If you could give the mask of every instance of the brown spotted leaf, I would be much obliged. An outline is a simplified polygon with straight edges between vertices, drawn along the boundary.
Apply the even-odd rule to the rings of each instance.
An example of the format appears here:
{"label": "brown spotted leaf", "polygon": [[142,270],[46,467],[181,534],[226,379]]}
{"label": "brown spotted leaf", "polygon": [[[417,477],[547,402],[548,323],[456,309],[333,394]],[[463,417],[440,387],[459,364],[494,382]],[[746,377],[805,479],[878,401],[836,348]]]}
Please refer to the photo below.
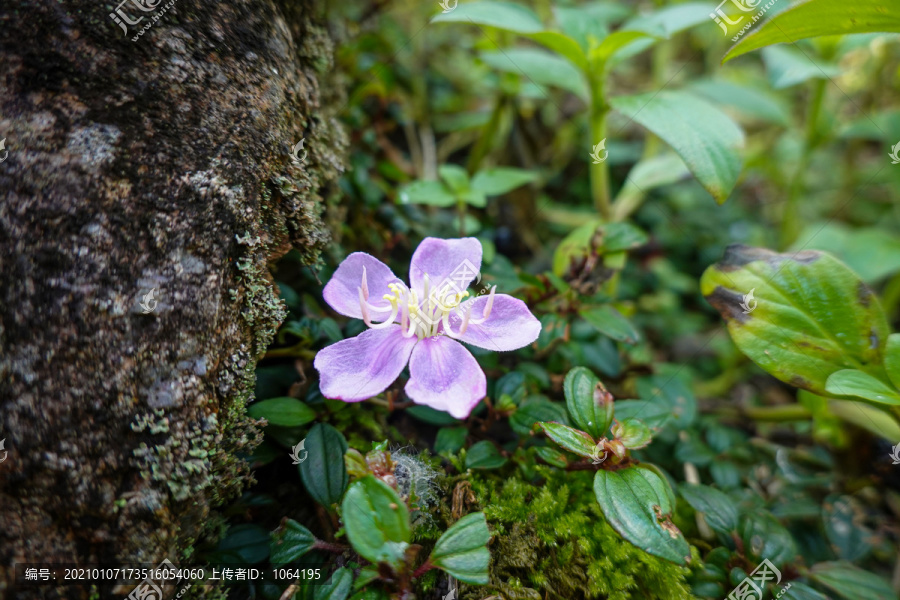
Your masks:
{"label": "brown spotted leaf", "polygon": [[701,280],[701,292],[726,320],[731,337],[743,352],[766,371],[785,382],[824,396],[849,395],[826,389],[826,382],[833,373],[847,369],[858,370],[886,383],[890,383],[883,366],[884,350],[890,330],[877,298],[852,270],[828,253],[813,251],[780,254],[764,249],[738,245],[728,247],[722,260],[706,270]]}

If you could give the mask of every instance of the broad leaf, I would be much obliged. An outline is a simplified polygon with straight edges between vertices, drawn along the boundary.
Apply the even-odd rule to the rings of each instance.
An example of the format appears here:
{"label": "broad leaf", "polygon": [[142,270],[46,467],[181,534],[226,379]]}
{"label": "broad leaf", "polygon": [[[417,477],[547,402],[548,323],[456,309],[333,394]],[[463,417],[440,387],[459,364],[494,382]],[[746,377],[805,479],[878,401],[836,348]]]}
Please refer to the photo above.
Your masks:
{"label": "broad leaf", "polygon": [[717,104],[732,108],[742,114],[750,117],[767,121],[787,127],[791,121],[791,115],[784,102],[781,98],[751,85],[711,79],[693,82],[688,86],[691,90]]}
{"label": "broad leaf", "polygon": [[863,558],[871,551],[874,538],[873,531],[863,525],[866,517],[865,508],[851,496],[828,497],[822,507],[822,518],[826,534],[832,548],[837,554],[839,558],[850,561],[856,561]]}
{"label": "broad leaf", "polygon": [[809,576],[812,580],[829,588],[847,600],[896,600],[897,597],[892,588],[889,581],[859,568],[848,562],[838,561],[815,564],[810,570]]}
{"label": "broad leaf", "polygon": [[739,534],[744,544],[745,552],[756,563],[768,558],[777,567],[795,559],[797,554],[797,550],[792,534],[771,514],[764,511],[756,511],[742,516],[739,526]]}
{"label": "broad leaf", "polygon": [[331,576],[327,583],[313,586],[314,590],[313,600],[346,600],[352,590],[353,582],[353,571],[346,567],[340,567]]}
{"label": "broad leaf", "polygon": [[701,292],[726,320],[731,337],[742,351],[765,370],[781,380],[820,395],[830,395],[825,388],[826,380],[832,373],[845,369],[860,369],[882,378],[882,354],[889,331],[885,317],[876,297],[851,270],[830,255],[816,251],[807,251],[791,254],[779,254],[764,249],[733,245],[728,247],[721,262],[707,269],[701,280]]}
{"label": "broad leaf", "polygon": [[627,448],[633,450],[645,447],[652,441],[652,434],[648,426],[641,421],[636,419],[624,419],[615,423],[611,430],[612,435]]}
{"label": "broad leaf", "polygon": [[589,57],[591,61],[598,60],[604,63],[617,52],[634,41],[643,38],[662,37],[660,36],[654,36],[650,33],[644,31],[632,30],[619,30],[607,36],[598,47],[592,50]]}
{"label": "broad leaf", "polygon": [[502,51],[483,52],[480,56],[485,63],[503,72],[514,73],[534,83],[556,87],[572,92],[586,101],[589,96],[588,85],[582,73],[575,65],[555,54],[536,48],[509,48]]}
{"label": "broad leaf", "polygon": [[575,40],[561,33],[552,31],[545,31],[540,33],[530,34],[527,36],[567,59],[584,72],[588,67],[587,58],[583,50]]}
{"label": "broad leaf", "polygon": [[[591,371],[584,367],[575,367],[567,373],[563,386],[568,412],[577,427],[598,439],[605,436],[613,417],[613,399],[599,380]],[[591,447],[595,446],[591,439]]]}
{"label": "broad leaf", "polygon": [[342,504],[342,516],[348,539],[356,552],[373,563],[386,562],[393,565],[401,564],[410,541],[410,528],[408,511],[405,503],[389,485],[369,474],[351,485]]}
{"label": "broad leaf", "polygon": [[486,25],[520,33],[536,33],[544,30],[544,26],[536,15],[529,9],[522,5],[509,2],[493,1],[480,1],[482,2],[460,3],[451,12],[437,15],[432,19],[431,23],[446,22],[460,22],[469,24]]}
{"label": "broad leaf", "polygon": [[896,388],[900,389],[900,334],[896,333],[889,336],[886,344],[884,356],[884,365],[888,376]]}
{"label": "broad leaf", "polygon": [[314,500],[327,508],[340,501],[349,480],[343,456],[348,447],[347,443],[342,434],[328,424],[317,424],[310,429],[305,441],[305,449],[308,453],[307,458],[298,466],[303,483]]}
{"label": "broad leaf", "polygon": [[539,177],[538,173],[522,169],[507,167],[497,167],[480,171],[472,178],[471,188],[489,196],[500,195],[534,181]]}
{"label": "broad leaf", "polygon": [[627,17],[630,13],[629,8],[619,3],[609,2],[594,2],[576,6],[554,6],[553,10],[560,27],[565,34],[575,40],[585,51],[590,47],[589,39],[593,37],[598,42],[607,36],[611,25]]}
{"label": "broad leaf", "polygon": [[468,430],[464,427],[444,427],[439,430],[435,441],[434,448],[435,453],[441,453],[446,452],[455,453],[459,451],[464,445]]}
{"label": "broad leaf", "polygon": [[835,396],[851,396],[865,399],[877,403],[897,406],[900,405],[900,393],[882,381],[862,371],[853,369],[846,369],[832,373],[827,379],[825,388],[828,393]]}
{"label": "broad leaf", "polygon": [[727,535],[736,530],[738,525],[738,511],[734,502],[724,493],[714,488],[700,484],[682,483],[679,487],[679,491],[683,498],[699,513],[703,514],[708,525],[715,531],[723,535]]}
{"label": "broad leaf", "polygon": [[469,178],[465,169],[459,165],[449,164],[444,164],[437,169],[440,177],[450,189],[457,193],[465,192],[469,186]]}
{"label": "broad leaf", "polygon": [[579,315],[605,335],[617,341],[633,344],[637,343],[640,338],[639,334],[630,322],[620,313],[616,309],[609,305],[606,305],[595,308],[583,309],[579,311]]}
{"label": "broad leaf", "polygon": [[317,538],[304,526],[293,520],[287,519],[285,523],[273,534],[270,549],[271,564],[280,565],[295,561],[312,549]]}
{"label": "broad leaf", "polygon": [[474,444],[466,453],[466,469],[495,469],[503,466],[508,461],[505,457],[501,455],[494,444],[488,440],[484,440]]}
{"label": "broad leaf", "polygon": [[808,0],[792,6],[768,20],[738,42],[726,53],[723,62],[757,49],[775,44],[792,44],[802,39],[821,36],[857,33],[900,32],[900,6],[881,0],[854,0],[850,2],[843,0]]}
{"label": "broad leaf", "polygon": [[447,207],[455,205],[456,199],[442,183],[438,181],[417,181],[406,185],[401,188],[398,194],[398,201],[402,204],[422,204],[443,207]]}
{"label": "broad leaf", "polygon": [[611,104],[614,108],[642,125],[661,138],[677,152],[700,183],[720,204],[725,201],[736,184],[742,165],[740,151],[744,144],[743,132],[726,114],[705,100],[683,91],[661,91],[663,92],[613,98]]}
{"label": "broad leaf", "polygon": [[793,47],[776,46],[763,49],[762,53],[770,82],[775,89],[782,89],[805,82],[811,79],[824,79],[839,75],[840,71],[836,66],[813,58]]}
{"label": "broad leaf", "polygon": [[534,399],[529,398],[523,402],[509,418],[509,423],[511,428],[520,435],[529,435],[533,428],[535,423],[545,421],[553,421],[562,422],[566,420],[566,411],[562,404],[552,402],[538,397]]}
{"label": "broad leaf", "polygon": [[541,422],[540,425],[548,436],[561,447],[582,457],[591,458],[595,449],[596,445],[591,436],[584,432],[558,423],[550,422]]}
{"label": "broad leaf", "polygon": [[248,414],[255,419],[267,419],[270,424],[280,426],[302,426],[316,419],[316,412],[303,402],[294,398],[286,397],[279,397],[256,402],[248,407]]}
{"label": "broad leaf", "polygon": [[693,422],[697,414],[697,400],[690,388],[677,376],[664,373],[660,373],[650,377],[638,379],[636,386],[639,397],[643,400],[662,400],[668,405],[670,413],[674,420],[674,425],[679,428],[686,428]]}
{"label": "broad leaf", "polygon": [[430,558],[431,562],[459,580],[469,583],[483,585],[489,582],[488,567],[491,555],[486,547],[490,539],[490,535],[483,512],[469,514],[463,517],[442,534],[435,545]]}
{"label": "broad leaf", "polygon": [[594,481],[594,491],[604,515],[614,529],[627,540],[648,553],[682,565],[690,559],[690,547],[671,519],[673,508],[667,482],[653,471],[638,466],[614,471],[597,471]]}

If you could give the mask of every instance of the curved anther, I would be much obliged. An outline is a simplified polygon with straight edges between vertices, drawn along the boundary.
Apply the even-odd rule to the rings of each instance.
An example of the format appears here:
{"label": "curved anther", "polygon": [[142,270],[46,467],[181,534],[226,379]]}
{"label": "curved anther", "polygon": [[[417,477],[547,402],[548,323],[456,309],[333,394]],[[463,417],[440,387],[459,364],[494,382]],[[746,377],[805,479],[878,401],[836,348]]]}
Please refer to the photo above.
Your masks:
{"label": "curved anther", "polygon": [[450,324],[449,317],[450,319],[450,312],[444,312],[442,319],[443,329],[444,333],[450,337],[457,339],[466,332],[467,329],[470,322],[471,311],[472,305],[470,304],[465,314],[462,318],[462,321],[459,332],[454,333]]}
{"label": "curved anther", "polygon": [[[397,316],[398,310],[398,304],[395,299],[387,295],[383,297],[390,301],[392,306],[392,314],[384,321],[380,323],[373,323],[369,313],[370,305],[365,301],[363,289],[359,287],[358,291],[361,310],[364,322],[370,329],[379,329],[387,327],[393,323]],[[382,309],[376,309],[381,311]]]}

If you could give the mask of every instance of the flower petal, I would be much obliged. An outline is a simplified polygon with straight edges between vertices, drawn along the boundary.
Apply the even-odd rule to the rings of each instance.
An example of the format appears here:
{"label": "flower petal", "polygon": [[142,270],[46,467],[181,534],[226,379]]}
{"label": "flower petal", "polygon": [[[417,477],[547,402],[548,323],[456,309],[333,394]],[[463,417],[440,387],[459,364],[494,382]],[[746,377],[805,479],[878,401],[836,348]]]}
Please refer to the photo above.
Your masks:
{"label": "flower petal", "polygon": [[[388,287],[389,283],[402,281],[393,274],[389,267],[377,259],[366,253],[357,252],[349,255],[340,265],[324,289],[323,296],[326,301],[334,310],[343,315],[359,319],[363,316],[360,307],[358,290],[362,283],[363,270],[365,267],[370,304],[377,307],[390,308],[390,304],[381,296],[391,293]],[[374,313],[372,318],[378,321],[381,313]]]}
{"label": "flower petal", "polygon": [[486,394],[486,376],[471,353],[460,344],[444,335],[423,339],[413,350],[409,365],[411,377],[405,387],[406,394],[416,403],[449,413],[457,419],[466,418],[477,404]]}
{"label": "flower petal", "polygon": [[454,292],[463,292],[480,271],[482,259],[482,245],[476,238],[446,239],[428,238],[424,239],[414,252],[410,267],[410,285],[423,299],[424,275],[428,275],[432,290],[440,289],[449,284],[455,287]]}
{"label": "flower petal", "polygon": [[[459,336],[460,340],[481,348],[497,351],[511,351],[527,346],[538,338],[541,328],[540,322],[532,314],[523,301],[505,294],[495,294],[491,311],[486,321],[478,325],[470,323],[465,333]],[[465,302],[449,317],[453,331],[459,330],[462,315],[472,306],[471,320],[482,319],[484,307],[488,301],[488,295],[482,295]]]}
{"label": "flower petal", "polygon": [[380,394],[399,376],[409,359],[412,351],[418,340],[415,335],[404,339],[400,325],[393,325],[383,329],[368,329],[357,336],[338,342],[319,351],[314,359],[314,365],[320,376],[320,389],[326,398],[355,402],[364,400]]}

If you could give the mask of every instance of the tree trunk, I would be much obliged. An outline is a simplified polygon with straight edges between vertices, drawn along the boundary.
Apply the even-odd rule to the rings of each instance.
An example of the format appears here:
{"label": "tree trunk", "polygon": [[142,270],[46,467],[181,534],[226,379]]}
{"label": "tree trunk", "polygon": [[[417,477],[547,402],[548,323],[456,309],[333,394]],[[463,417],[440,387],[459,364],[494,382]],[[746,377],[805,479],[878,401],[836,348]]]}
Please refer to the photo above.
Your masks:
{"label": "tree trunk", "polygon": [[[13,562],[134,564],[182,561],[210,521],[212,509],[240,492],[250,475],[236,453],[250,451],[260,437],[244,410],[253,393],[255,365],[286,313],[266,266],[293,246],[311,263],[328,237],[319,216],[341,168],[346,143],[334,116],[344,101],[330,88],[331,42],[314,7],[307,1],[235,0],[228,2],[133,0],[120,8],[134,26],[111,19],[116,3],[91,0],[6,0],[0,11],[0,135],[9,154],[0,165],[0,346],[0,436],[9,455],[0,465],[0,597],[76,597],[75,588],[13,587]],[[303,138],[307,161],[298,167],[290,158],[291,147]]]}

